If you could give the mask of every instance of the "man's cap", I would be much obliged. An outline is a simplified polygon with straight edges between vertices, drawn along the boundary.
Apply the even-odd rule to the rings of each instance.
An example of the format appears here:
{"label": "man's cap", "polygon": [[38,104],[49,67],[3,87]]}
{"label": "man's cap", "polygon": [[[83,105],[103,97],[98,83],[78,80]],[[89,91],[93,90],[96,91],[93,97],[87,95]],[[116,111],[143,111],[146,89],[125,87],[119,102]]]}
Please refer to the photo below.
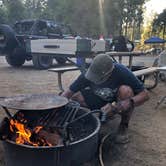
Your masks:
{"label": "man's cap", "polygon": [[109,55],[104,54],[100,54],[96,56],[90,66],[85,74],[85,78],[92,82],[96,83],[94,84],[99,84],[104,82],[105,81],[109,78],[114,67],[114,65],[112,59]]}

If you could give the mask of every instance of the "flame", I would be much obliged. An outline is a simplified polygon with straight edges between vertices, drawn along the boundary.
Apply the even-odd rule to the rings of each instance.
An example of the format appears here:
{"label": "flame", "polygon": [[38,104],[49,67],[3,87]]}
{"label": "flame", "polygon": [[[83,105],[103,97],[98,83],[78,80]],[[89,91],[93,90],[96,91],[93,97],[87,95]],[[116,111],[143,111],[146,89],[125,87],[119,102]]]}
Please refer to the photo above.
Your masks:
{"label": "flame", "polygon": [[13,133],[16,129],[17,130],[16,132],[18,136],[17,135],[16,142],[18,144],[31,143],[30,139],[31,135],[32,135],[30,130],[25,128],[24,124],[20,123],[16,120],[11,119],[10,123],[11,125],[10,124],[10,129]]}
{"label": "flame", "polygon": [[[12,133],[16,133],[16,138],[15,142],[18,144],[26,144],[36,146],[38,146],[42,144],[42,146],[52,146],[52,144],[51,144],[47,141],[46,140],[41,138],[41,139],[36,142],[31,141],[32,134],[32,131],[26,127],[26,125],[22,123],[17,120],[13,119],[11,119],[10,122],[10,130]],[[40,130],[44,127],[40,126],[38,126],[33,130],[33,134],[34,133],[36,134],[40,132]],[[26,122],[25,120],[24,122]]]}

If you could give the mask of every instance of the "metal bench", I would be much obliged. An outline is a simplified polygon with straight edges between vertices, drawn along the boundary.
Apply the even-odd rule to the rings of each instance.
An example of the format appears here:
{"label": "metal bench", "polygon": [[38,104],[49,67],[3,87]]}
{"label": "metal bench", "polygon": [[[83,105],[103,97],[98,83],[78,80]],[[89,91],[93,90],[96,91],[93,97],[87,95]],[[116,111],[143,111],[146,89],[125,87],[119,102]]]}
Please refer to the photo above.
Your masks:
{"label": "metal bench", "polygon": [[[166,66],[162,66],[164,67],[148,67],[150,68],[140,70],[133,72],[135,76],[137,76],[148,75],[154,73],[159,73],[161,71],[166,71]],[[157,103],[158,104],[154,107],[157,109],[163,102],[164,104],[165,99],[166,101],[166,96],[163,96]],[[156,84],[157,86],[158,80],[158,79],[155,80],[157,80]]]}
{"label": "metal bench", "polygon": [[156,87],[158,83],[158,77],[159,71],[157,67],[149,67],[147,68],[134,71],[133,70],[133,74],[137,77],[143,82],[146,89],[150,90]]}
{"label": "metal bench", "polygon": [[[157,104],[155,108],[157,109],[162,103],[164,103],[165,100],[166,102],[166,95],[162,97],[157,103]],[[158,70],[161,71],[166,72],[166,66],[161,66],[163,67],[158,67]]]}
{"label": "metal bench", "polygon": [[[61,67],[48,69],[48,71],[55,72],[58,74],[58,85],[60,90],[63,91],[64,91],[62,83],[62,74],[66,72],[71,71],[80,70],[80,68],[76,66],[67,66],[65,67]],[[138,77],[139,76],[145,76],[153,73],[157,73],[158,71],[158,67],[148,67],[150,68],[143,69],[136,71],[133,72],[134,75]],[[155,85],[157,85],[157,81],[156,79]]]}
{"label": "metal bench", "polygon": [[138,77],[138,76],[147,75],[152,74],[150,73],[158,72],[158,67],[149,67],[149,68],[138,70],[133,72],[134,75]]}
{"label": "metal bench", "polygon": [[80,70],[79,67],[75,66],[68,66],[64,67],[52,68],[48,69],[48,71],[55,72],[58,74],[58,85],[60,90],[63,91],[64,91],[62,83],[62,74],[65,72],[71,71]]}

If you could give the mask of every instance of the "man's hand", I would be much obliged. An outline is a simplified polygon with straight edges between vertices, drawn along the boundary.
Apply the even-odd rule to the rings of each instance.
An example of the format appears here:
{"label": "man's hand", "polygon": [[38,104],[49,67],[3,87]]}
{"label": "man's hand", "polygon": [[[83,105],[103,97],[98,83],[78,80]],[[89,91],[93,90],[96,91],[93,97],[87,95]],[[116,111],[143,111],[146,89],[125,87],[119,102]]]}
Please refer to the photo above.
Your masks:
{"label": "man's hand", "polygon": [[124,112],[128,110],[133,107],[134,107],[134,104],[131,99],[125,99],[127,100],[123,100],[116,103],[114,101],[111,105],[111,103],[107,103],[106,105],[101,108],[101,110],[107,114],[107,115],[111,117],[112,116],[117,113],[119,113],[119,114]]}
{"label": "man's hand", "polygon": [[107,103],[106,105],[101,108],[102,111],[106,113],[109,117],[113,116],[114,114],[112,111],[112,104],[111,103]]}
{"label": "man's hand", "polygon": [[120,113],[127,111],[130,109],[134,107],[134,99],[133,101],[130,97],[129,99],[127,99],[117,102],[117,103],[114,108]]}
{"label": "man's hand", "polygon": [[71,98],[74,93],[75,92],[73,92],[69,89],[67,89],[67,90],[60,94],[60,95],[69,99]]}

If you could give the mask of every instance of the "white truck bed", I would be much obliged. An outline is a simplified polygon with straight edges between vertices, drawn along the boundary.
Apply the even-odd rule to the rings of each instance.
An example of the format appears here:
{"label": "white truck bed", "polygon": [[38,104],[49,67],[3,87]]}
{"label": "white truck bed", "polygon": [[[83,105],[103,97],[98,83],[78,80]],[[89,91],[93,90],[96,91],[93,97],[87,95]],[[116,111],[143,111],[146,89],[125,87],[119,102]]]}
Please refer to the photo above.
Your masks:
{"label": "white truck bed", "polygon": [[51,55],[60,54],[67,55],[71,55],[75,56],[78,52],[79,54],[84,53],[91,53],[106,52],[107,50],[106,51],[107,46],[106,41],[100,40],[81,39],[39,39],[35,40],[31,40],[27,43],[27,47],[26,47],[28,52],[34,54],[40,54]]}

